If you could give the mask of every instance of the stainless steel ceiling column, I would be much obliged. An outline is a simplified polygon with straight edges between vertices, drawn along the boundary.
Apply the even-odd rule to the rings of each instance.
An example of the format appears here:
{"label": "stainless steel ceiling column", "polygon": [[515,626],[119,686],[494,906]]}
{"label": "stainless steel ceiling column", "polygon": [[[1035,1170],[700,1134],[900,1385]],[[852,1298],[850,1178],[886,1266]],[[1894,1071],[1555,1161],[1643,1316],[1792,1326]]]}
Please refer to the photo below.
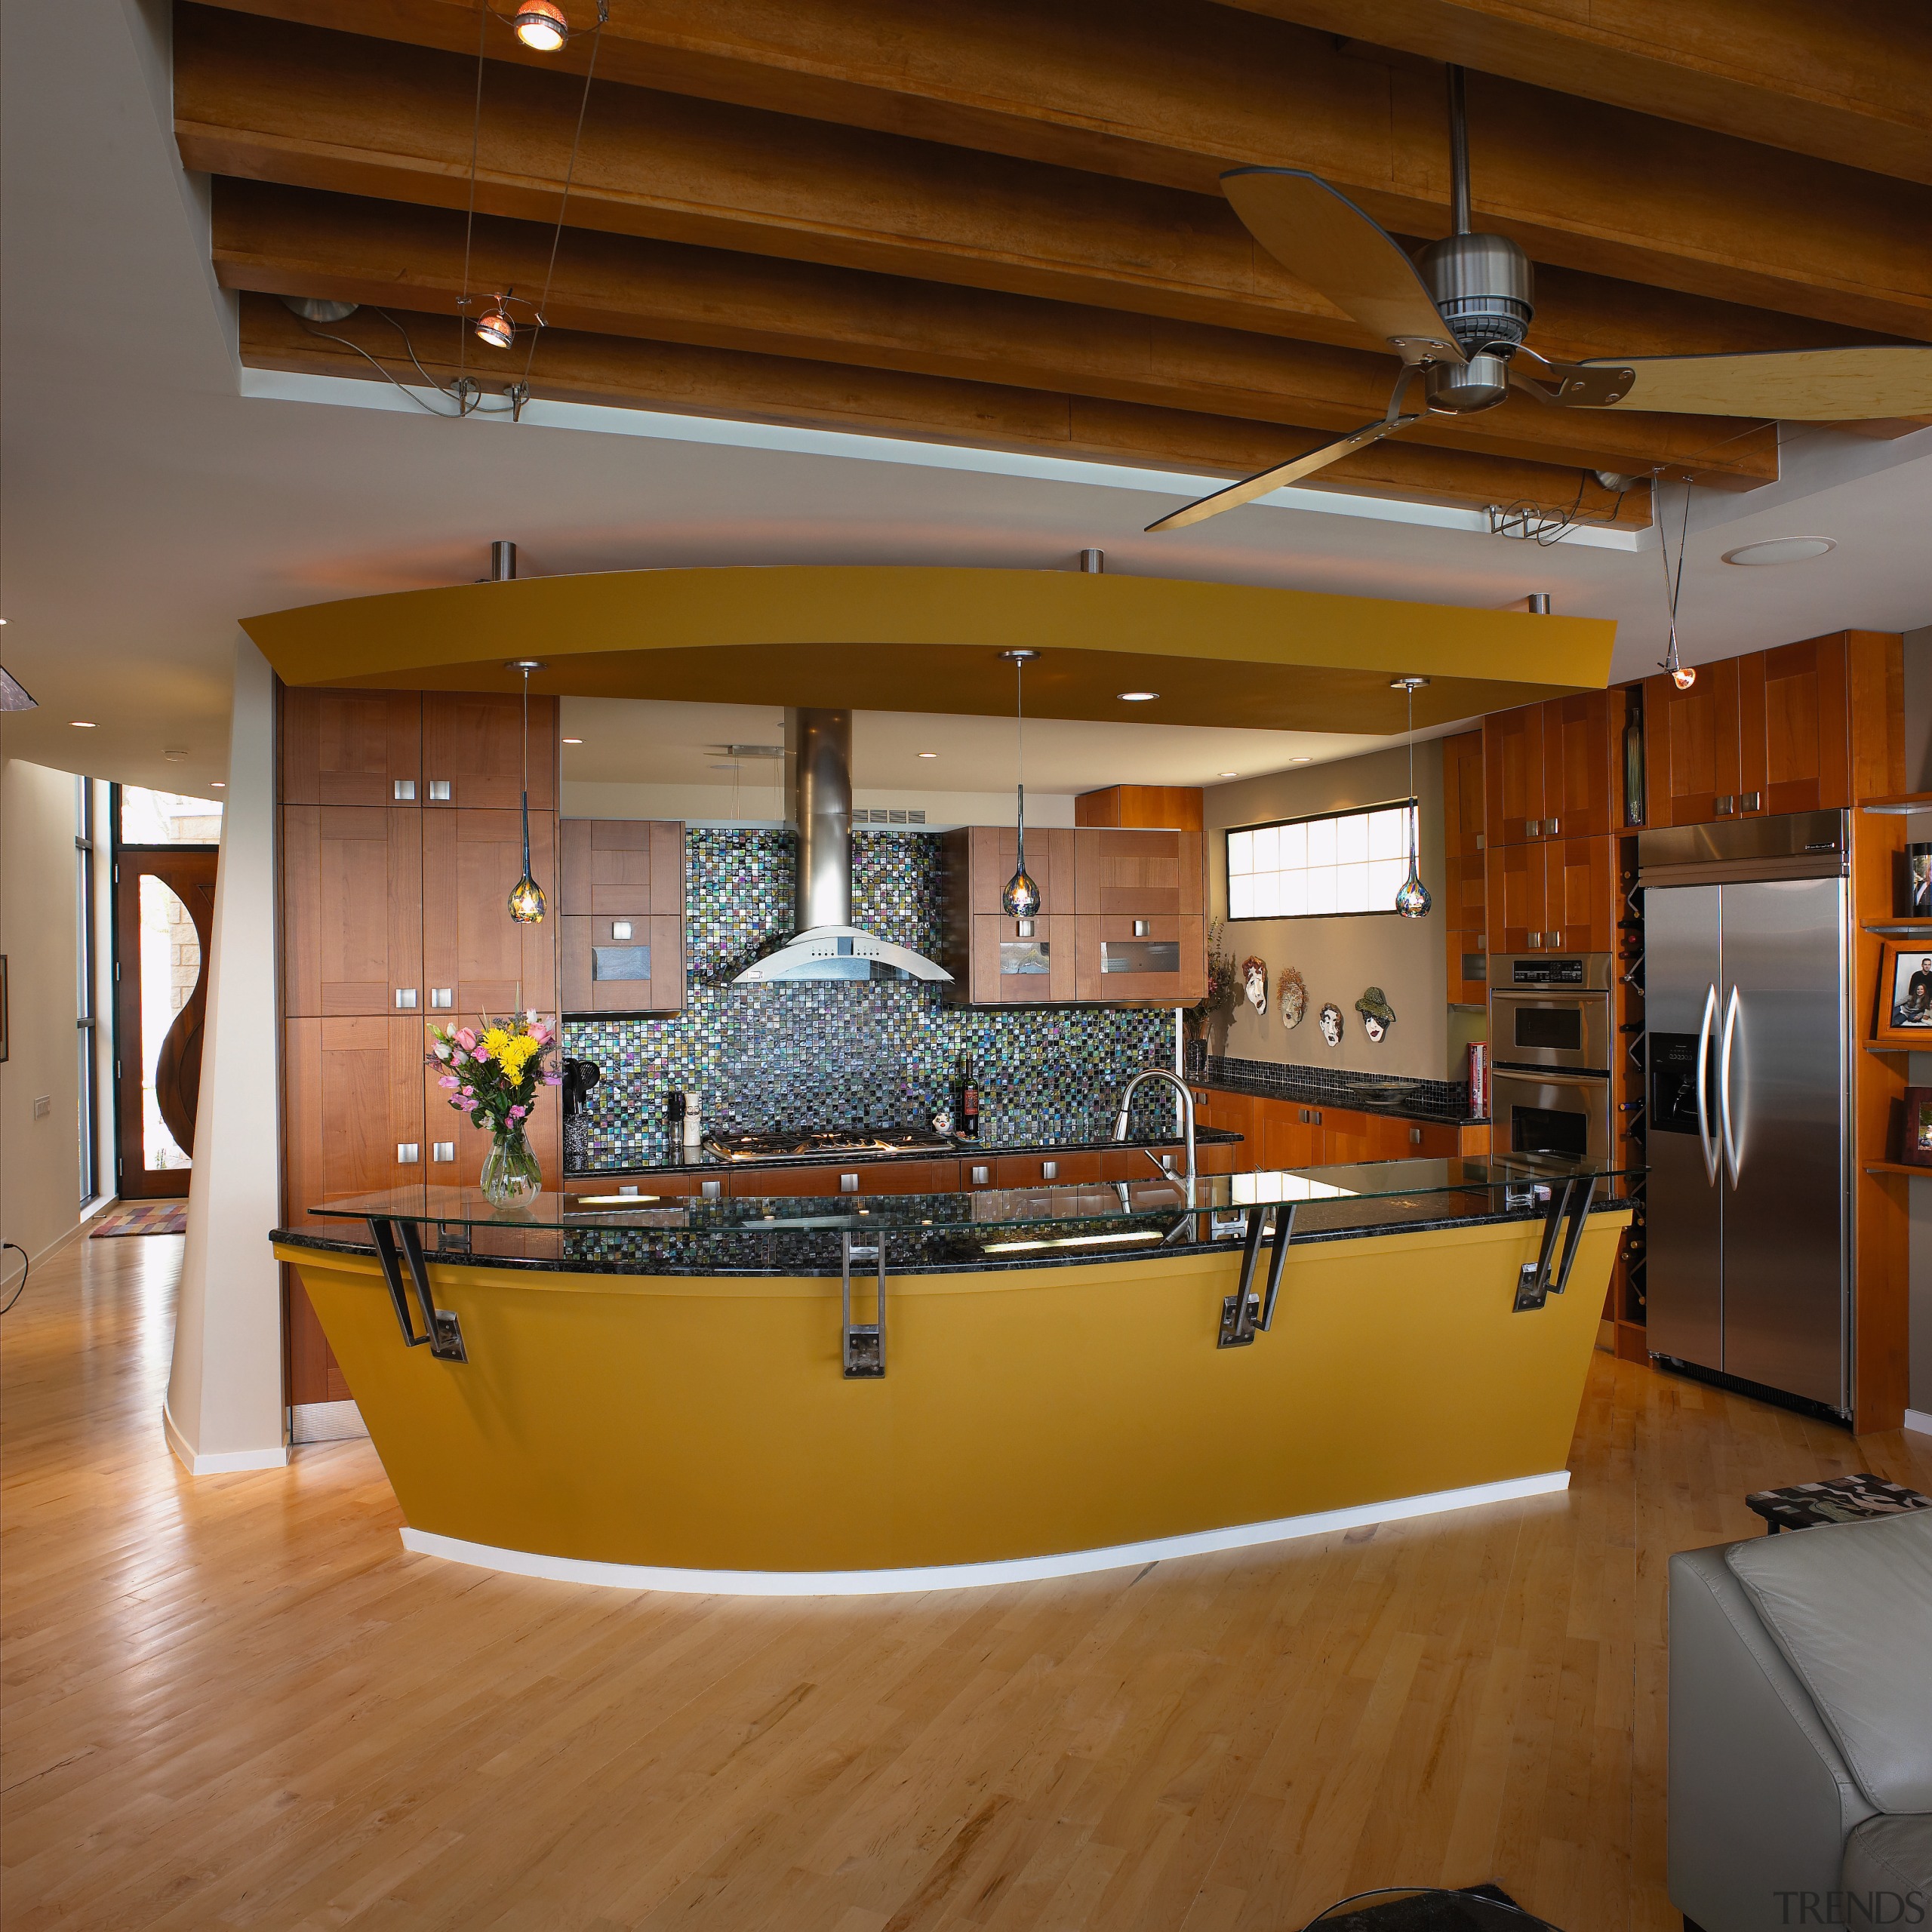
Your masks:
{"label": "stainless steel ceiling column", "polygon": [[795,911],[798,931],[851,924],[851,713],[849,709],[791,708],[786,714],[787,758],[792,768],[793,793],[798,829]]}

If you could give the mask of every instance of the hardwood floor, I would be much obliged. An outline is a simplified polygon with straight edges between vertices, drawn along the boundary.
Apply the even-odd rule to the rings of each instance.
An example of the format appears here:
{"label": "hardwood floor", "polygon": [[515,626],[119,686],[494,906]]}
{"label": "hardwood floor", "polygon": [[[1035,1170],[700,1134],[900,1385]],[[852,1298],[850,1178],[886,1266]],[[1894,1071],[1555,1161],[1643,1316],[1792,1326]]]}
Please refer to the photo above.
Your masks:
{"label": "hardwood floor", "polygon": [[4,1437],[0,1901],[10,1932],[57,1927],[411,1928],[960,1932],[1287,1932],[1336,1897],[1375,1882],[1494,1880],[1567,1932],[1678,1927],[1663,1891],[1666,1555],[1757,1529],[1740,1501],[1747,1489],[1866,1467],[1932,1489],[1932,1441],[1896,1434],[1865,1439],[1598,1355],[1564,1496],[1097,1577],[915,1598],[795,1602],[645,1596],[497,1577],[403,1552],[395,1502],[366,1441],[301,1449],[287,1471],[189,1481],[164,1449],[160,1424],[180,1238],[82,1241],[43,1267],[0,1327]]}

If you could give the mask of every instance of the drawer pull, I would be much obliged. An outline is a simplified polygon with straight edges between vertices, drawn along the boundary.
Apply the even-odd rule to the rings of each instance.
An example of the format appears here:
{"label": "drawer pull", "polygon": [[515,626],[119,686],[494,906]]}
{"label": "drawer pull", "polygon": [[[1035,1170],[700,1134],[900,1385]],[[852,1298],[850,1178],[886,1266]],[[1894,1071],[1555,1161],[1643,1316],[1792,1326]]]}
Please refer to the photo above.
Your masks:
{"label": "drawer pull", "polygon": [[856,1194],[859,1190],[859,1175],[856,1173],[841,1173],[838,1177],[841,1192]]}
{"label": "drawer pull", "polygon": [[398,1164],[413,1164],[420,1162],[420,1143],[398,1143],[396,1150],[396,1159]]}
{"label": "drawer pull", "polygon": [[453,1006],[453,989],[448,987],[433,988],[430,989],[430,1005],[432,1009],[448,1009]]}
{"label": "drawer pull", "polygon": [[701,1183],[701,1197],[706,1200],[716,1200],[721,1198],[722,1183],[717,1180],[705,1180]]}
{"label": "drawer pull", "polygon": [[626,921],[612,921],[611,927],[611,937],[614,940],[629,940],[632,937],[632,923]]}
{"label": "drawer pull", "polygon": [[429,783],[428,795],[430,801],[447,802],[451,799],[451,781],[431,780]]}
{"label": "drawer pull", "polygon": [[980,1165],[973,1167],[971,1171],[971,1184],[975,1186],[984,1186],[989,1184],[990,1179],[990,1169],[988,1166]]}
{"label": "drawer pull", "polygon": [[1058,1173],[1058,1164],[1057,1161],[1050,1160],[1041,1162],[1041,1174],[1043,1180],[1051,1181],[1057,1180]]}
{"label": "drawer pull", "polygon": [[435,1163],[452,1163],[454,1160],[454,1141],[442,1141],[432,1143],[432,1161]]}
{"label": "drawer pull", "polygon": [[417,989],[413,987],[399,988],[395,989],[395,1001],[397,1010],[413,1011],[417,1008]]}
{"label": "drawer pull", "polygon": [[414,802],[416,798],[416,783],[414,780],[398,779],[394,782],[393,798],[396,801]]}

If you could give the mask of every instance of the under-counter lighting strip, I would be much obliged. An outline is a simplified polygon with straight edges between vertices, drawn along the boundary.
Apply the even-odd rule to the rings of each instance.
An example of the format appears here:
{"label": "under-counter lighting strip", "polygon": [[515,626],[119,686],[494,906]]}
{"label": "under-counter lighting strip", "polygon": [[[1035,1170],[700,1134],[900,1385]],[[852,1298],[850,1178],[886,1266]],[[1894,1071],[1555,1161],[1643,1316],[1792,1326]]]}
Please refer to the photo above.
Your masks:
{"label": "under-counter lighting strip", "polygon": [[1161,1241],[1164,1237],[1160,1230],[1127,1231],[1063,1238],[1035,1239],[984,1244],[984,1253],[1008,1253],[1056,1248]]}

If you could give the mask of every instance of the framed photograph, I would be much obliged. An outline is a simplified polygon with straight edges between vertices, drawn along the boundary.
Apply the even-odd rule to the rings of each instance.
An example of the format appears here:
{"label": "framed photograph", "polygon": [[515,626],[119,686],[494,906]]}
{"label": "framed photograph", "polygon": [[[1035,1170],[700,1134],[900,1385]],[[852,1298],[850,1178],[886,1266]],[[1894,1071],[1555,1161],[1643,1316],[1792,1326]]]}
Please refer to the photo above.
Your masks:
{"label": "framed photograph", "polygon": [[1875,1043],[1924,1047],[1932,1051],[1932,937],[1924,940],[1885,942],[1872,1038]]}
{"label": "framed photograph", "polygon": [[1932,1087],[1908,1086],[1904,1095],[1903,1128],[1900,1134],[1898,1159],[1903,1164],[1932,1169]]}

